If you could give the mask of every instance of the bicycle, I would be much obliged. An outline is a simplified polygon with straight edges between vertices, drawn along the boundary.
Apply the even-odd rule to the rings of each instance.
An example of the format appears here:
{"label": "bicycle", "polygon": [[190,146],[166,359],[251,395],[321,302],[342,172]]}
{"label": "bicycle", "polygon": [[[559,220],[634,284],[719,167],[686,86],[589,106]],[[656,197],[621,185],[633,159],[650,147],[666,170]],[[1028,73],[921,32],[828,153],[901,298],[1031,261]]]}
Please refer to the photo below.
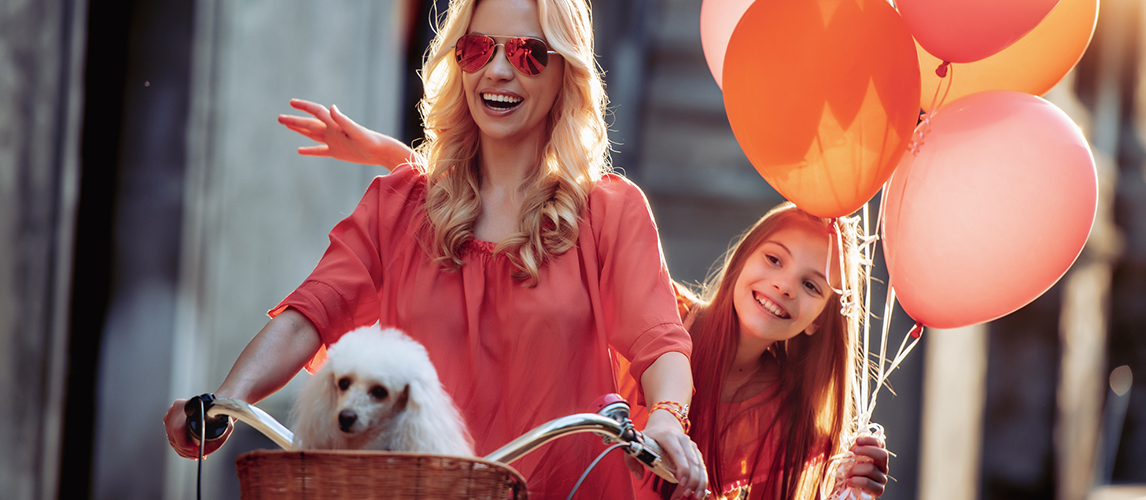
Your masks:
{"label": "bicycle", "polygon": [[528,491],[524,477],[508,464],[549,442],[567,435],[590,432],[600,435],[608,446],[588,467],[570,494],[570,499],[587,475],[604,456],[615,449],[622,449],[647,468],[668,482],[677,483],[674,473],[662,459],[663,454],[656,442],[646,438],[632,426],[629,404],[617,394],[602,395],[594,404],[596,413],[579,413],[552,420],[537,427],[482,458],[451,457],[427,454],[353,450],[297,450],[293,444],[293,433],[267,413],[243,401],[204,394],[190,399],[183,409],[188,416],[188,433],[201,444],[203,434],[208,440],[220,438],[233,418],[246,423],[274,441],[283,450],[256,450],[239,456],[236,461],[243,499],[297,499],[428,498],[527,499]]}

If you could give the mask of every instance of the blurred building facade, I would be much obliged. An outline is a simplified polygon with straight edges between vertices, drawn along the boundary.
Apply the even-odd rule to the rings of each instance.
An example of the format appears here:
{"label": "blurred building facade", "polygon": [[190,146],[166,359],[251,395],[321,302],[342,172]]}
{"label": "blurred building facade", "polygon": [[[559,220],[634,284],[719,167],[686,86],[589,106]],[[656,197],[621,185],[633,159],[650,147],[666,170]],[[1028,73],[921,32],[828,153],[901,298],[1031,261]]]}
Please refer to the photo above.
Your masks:
{"label": "blurred building facade", "polygon": [[[427,39],[433,0],[117,2],[70,0],[17,0],[0,7],[0,239],[0,398],[0,433],[15,451],[0,455],[0,488],[6,498],[193,498],[194,463],[174,456],[163,437],[160,419],[172,400],[217,388],[244,344],[265,324],[265,311],[301,282],[325,249],[327,231],[356,204],[367,182],[381,169],[297,156],[293,149],[308,142],[272,121],[293,96],[335,105],[366,126],[410,140],[418,138],[410,110],[420,91],[410,76]],[[1136,0],[1106,0],[1092,46],[1075,72],[1048,97],[1083,126],[1095,152],[1103,191],[1099,220],[1080,262],[1051,292],[1011,316],[973,331],[925,333],[923,344],[891,379],[896,396],[883,392],[875,419],[888,429],[894,479],[883,498],[1084,498],[1097,484],[1146,482],[1146,156],[1142,147],[1143,26],[1146,13]],[[698,24],[700,0],[599,0],[593,3],[600,59],[612,101],[613,164],[645,189],[655,212],[670,270],[680,282],[701,282],[729,242],[781,199],[757,174],[734,142],[718,89],[702,57]],[[241,425],[234,439],[204,466],[205,497],[238,498],[233,457],[272,444]],[[1138,377],[1121,396],[1108,387],[1107,375],[1124,364]],[[259,405],[284,421],[294,385]],[[891,329],[896,339],[911,327],[901,311]],[[928,436],[963,436],[963,445],[955,446]],[[960,493],[942,484],[943,477],[962,485]]]}

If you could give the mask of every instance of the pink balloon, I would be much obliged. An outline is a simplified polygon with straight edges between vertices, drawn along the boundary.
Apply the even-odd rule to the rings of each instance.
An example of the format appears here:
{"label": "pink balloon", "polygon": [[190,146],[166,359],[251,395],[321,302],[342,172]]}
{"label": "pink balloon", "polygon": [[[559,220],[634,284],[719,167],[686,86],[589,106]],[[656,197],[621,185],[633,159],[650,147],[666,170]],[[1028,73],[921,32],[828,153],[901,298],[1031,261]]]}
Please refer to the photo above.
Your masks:
{"label": "pink balloon", "polygon": [[704,0],[701,7],[700,20],[700,31],[703,52],[711,72],[718,86],[722,88],[722,75],[725,53],[733,31],[741,17],[754,0]]}
{"label": "pink balloon", "polygon": [[1026,305],[1050,288],[1071,267],[1087,240],[1097,207],[1097,181],[1094,160],[1081,131],[1061,110],[1041,98],[1015,91],[999,90],[968,95],[944,106],[934,115],[917,155],[906,153],[887,185],[884,200],[884,253],[892,285],[905,311],[918,322],[933,328],[955,328],[993,320]]}
{"label": "pink balloon", "polygon": [[958,63],[972,62],[988,57],[1011,45],[1035,27],[1058,4],[1059,0],[898,0],[896,5],[913,36],[927,52],[944,61]]}

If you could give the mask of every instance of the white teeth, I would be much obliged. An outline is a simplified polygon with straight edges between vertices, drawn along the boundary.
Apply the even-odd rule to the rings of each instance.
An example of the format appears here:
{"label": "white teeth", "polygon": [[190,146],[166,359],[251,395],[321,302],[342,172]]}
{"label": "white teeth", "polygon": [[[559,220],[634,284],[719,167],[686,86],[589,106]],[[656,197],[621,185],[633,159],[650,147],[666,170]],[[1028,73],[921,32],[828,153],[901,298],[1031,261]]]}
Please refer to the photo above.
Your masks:
{"label": "white teeth", "polygon": [[767,310],[777,316],[783,318],[788,318],[787,313],[776,304],[759,294],[753,293],[754,297],[759,304]]}
{"label": "white teeth", "polygon": [[522,98],[505,95],[489,93],[483,93],[482,96],[483,100],[510,103],[517,103],[522,101]]}

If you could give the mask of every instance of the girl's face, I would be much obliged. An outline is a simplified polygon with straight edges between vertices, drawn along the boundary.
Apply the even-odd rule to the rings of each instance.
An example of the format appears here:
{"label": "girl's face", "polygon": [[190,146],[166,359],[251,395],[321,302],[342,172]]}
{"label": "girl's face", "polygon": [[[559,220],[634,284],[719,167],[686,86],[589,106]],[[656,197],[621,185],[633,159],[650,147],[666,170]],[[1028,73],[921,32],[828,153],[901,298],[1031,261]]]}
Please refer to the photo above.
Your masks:
{"label": "girl's face", "polygon": [[[520,142],[532,139],[544,143],[547,117],[561,89],[564,75],[564,60],[559,54],[549,54],[548,63],[540,74],[529,76],[519,72],[510,63],[505,54],[504,46],[497,46],[493,58],[475,73],[463,73],[462,79],[465,96],[470,112],[484,139],[490,139]],[[475,8],[468,32],[489,35],[503,45],[509,38],[525,36],[545,40],[535,0],[481,0]]]}
{"label": "girl's face", "polygon": [[[787,340],[807,330],[810,334],[815,332],[814,322],[823,310],[833,293],[824,274],[829,242],[826,229],[808,223],[794,222],[785,225],[771,235],[750,255],[736,281],[733,292],[733,299],[740,325],[741,346],[766,347],[775,342]],[[838,264],[833,258],[832,275],[838,275]]]}

